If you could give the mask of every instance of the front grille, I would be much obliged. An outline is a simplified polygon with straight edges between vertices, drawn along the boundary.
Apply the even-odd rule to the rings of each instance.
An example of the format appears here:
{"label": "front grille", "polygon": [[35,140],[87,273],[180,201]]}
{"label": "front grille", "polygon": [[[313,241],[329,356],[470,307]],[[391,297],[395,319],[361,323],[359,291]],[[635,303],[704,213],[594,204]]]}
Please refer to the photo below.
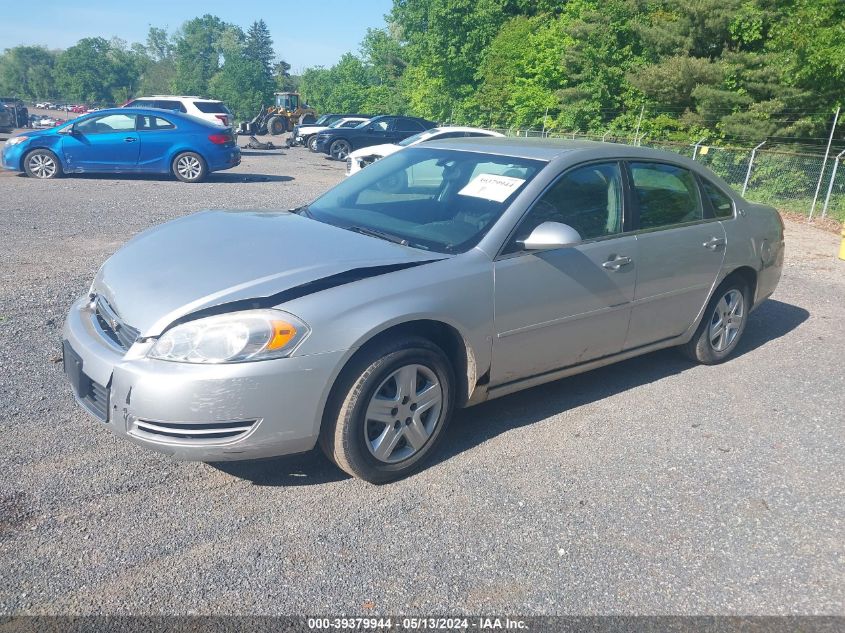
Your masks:
{"label": "front grille", "polygon": [[95,315],[97,324],[100,331],[105,337],[118,347],[124,350],[128,350],[132,346],[139,336],[140,332],[122,321],[115,311],[102,296],[98,296],[95,301]]}
{"label": "front grille", "polygon": [[129,432],[135,436],[156,441],[164,441],[194,445],[218,444],[231,442],[248,434],[257,424],[257,420],[215,422],[200,423],[164,422],[138,419],[133,422]]}

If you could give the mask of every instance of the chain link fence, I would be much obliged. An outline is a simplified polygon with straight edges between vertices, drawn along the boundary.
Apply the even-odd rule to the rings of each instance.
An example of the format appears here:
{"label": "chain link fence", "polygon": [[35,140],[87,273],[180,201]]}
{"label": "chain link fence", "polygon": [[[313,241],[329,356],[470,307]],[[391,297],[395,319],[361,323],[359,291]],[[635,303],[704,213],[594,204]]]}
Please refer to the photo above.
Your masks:
{"label": "chain link fence", "polygon": [[826,162],[824,154],[766,148],[764,143],[751,147],[738,147],[706,145],[703,141],[693,144],[619,135],[608,133],[601,135],[572,132],[551,132],[544,130],[523,130],[512,128],[495,130],[507,136],[530,138],[548,138],[579,139],[640,145],[677,153],[703,163],[751,201],[765,203],[784,210],[802,213],[810,218],[827,217],[845,222],[845,150],[837,156],[831,155]]}

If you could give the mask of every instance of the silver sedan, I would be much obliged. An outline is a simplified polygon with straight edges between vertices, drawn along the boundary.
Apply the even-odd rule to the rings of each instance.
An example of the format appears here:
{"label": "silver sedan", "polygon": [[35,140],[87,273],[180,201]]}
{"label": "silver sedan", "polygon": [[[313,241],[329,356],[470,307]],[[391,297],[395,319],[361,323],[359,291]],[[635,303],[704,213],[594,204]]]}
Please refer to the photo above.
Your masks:
{"label": "silver sedan", "polygon": [[407,475],[435,450],[455,409],[673,345],[697,362],[716,365],[735,352],[752,311],[772,294],[781,276],[784,228],[775,209],[745,201],[705,167],[674,154],[613,144],[484,138],[438,141],[393,154],[340,184],[307,206],[289,211],[205,211],[148,230],[131,240],[101,267],[87,295],[72,306],[64,328],[64,367],[78,402],[110,430],[141,445],[184,459],[211,461],[247,459],[308,451],[318,444],[344,471],[375,483]]}

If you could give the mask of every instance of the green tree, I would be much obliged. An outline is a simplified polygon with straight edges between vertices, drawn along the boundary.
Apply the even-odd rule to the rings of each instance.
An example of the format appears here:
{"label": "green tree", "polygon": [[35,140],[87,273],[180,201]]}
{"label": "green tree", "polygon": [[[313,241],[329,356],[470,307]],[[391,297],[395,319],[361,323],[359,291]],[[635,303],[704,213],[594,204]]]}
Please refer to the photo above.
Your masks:
{"label": "green tree", "polygon": [[259,63],[262,67],[268,81],[271,81],[273,77],[273,64],[275,57],[275,52],[273,48],[273,41],[266,23],[262,19],[252,23],[247,33],[243,51],[244,58]]}
{"label": "green tree", "polygon": [[112,103],[116,97],[124,96],[123,90],[130,92],[137,79],[137,70],[130,61],[130,55],[125,51],[119,49],[119,43],[113,44],[103,38],[96,37],[83,39],[59,55],[54,70],[56,88],[64,98],[91,103]]}
{"label": "green tree", "polygon": [[0,57],[0,93],[19,96],[23,98],[34,99],[50,98],[55,96],[55,86],[53,80],[53,70],[56,59],[56,53],[37,46],[19,46],[6,50]]}
{"label": "green tree", "polygon": [[204,95],[208,93],[209,82],[220,69],[223,49],[226,44],[223,40],[230,26],[218,17],[208,14],[185,22],[175,35],[174,60],[175,69],[173,87],[174,91],[181,94],[189,94]]}

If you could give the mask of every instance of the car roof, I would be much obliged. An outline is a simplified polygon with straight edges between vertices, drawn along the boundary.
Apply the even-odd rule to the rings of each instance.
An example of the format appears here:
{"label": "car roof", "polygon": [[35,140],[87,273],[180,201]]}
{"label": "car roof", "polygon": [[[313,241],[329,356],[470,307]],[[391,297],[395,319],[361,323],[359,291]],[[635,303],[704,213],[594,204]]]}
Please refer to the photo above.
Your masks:
{"label": "car roof", "polygon": [[161,99],[189,99],[203,101],[208,101],[219,102],[219,100],[190,95],[152,95],[147,97],[137,97],[136,100],[141,99],[148,99],[152,98]]}
{"label": "car roof", "polygon": [[425,142],[426,148],[472,151],[531,159],[550,161],[571,154],[578,154],[578,159],[635,158],[666,160],[677,163],[700,165],[676,153],[643,147],[607,142],[542,138],[482,137],[434,140]]}
{"label": "car roof", "polygon": [[188,114],[173,110],[157,108],[147,107],[125,106],[127,107],[111,108],[103,109],[89,113],[93,115],[124,114],[136,114],[165,115],[172,116],[199,124],[209,124],[205,120]]}

